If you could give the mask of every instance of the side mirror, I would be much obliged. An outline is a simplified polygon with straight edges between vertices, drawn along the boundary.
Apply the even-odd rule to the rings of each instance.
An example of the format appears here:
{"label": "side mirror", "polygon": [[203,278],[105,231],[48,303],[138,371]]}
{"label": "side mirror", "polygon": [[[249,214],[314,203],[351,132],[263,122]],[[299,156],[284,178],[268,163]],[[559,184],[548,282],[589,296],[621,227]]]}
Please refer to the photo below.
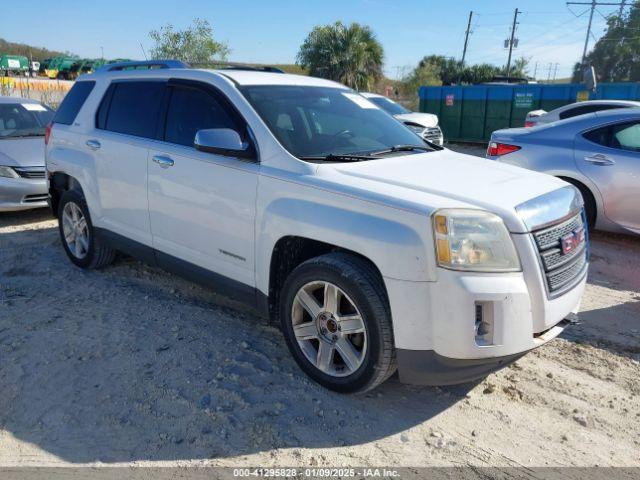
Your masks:
{"label": "side mirror", "polygon": [[249,159],[254,159],[255,155],[249,143],[243,142],[240,136],[235,130],[224,128],[216,128],[212,129],[205,129],[197,131],[194,141],[194,145],[196,149],[201,151],[225,156]]}

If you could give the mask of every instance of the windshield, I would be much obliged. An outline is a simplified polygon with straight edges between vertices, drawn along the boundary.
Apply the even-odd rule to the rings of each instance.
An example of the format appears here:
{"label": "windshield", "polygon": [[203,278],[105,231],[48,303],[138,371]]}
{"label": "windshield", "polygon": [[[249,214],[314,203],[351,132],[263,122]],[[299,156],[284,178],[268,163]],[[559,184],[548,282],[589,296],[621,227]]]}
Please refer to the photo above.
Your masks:
{"label": "windshield", "polygon": [[364,155],[385,150],[397,145],[417,145],[424,150],[426,145],[421,139],[399,122],[362,96],[352,91],[337,88],[269,85],[271,86],[249,86],[242,88],[242,92],[267,125],[273,134],[287,150],[297,157],[325,157],[334,155],[355,154]]}
{"label": "windshield", "polygon": [[33,136],[44,136],[46,125],[52,120],[54,112],[50,109],[38,103],[2,103],[0,106],[0,138],[30,137]]}
{"label": "windshield", "polygon": [[398,104],[387,98],[383,97],[370,97],[369,100],[387,112],[392,115],[397,115],[411,113],[410,111]]}

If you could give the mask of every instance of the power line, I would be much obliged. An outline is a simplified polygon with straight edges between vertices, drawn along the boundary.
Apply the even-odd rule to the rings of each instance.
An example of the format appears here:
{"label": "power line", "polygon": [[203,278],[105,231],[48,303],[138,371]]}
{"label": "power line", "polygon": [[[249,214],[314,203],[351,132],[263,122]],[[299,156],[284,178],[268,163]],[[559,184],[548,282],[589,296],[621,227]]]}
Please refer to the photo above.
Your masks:
{"label": "power line", "polygon": [[624,1],[618,2],[598,2],[597,0],[593,0],[590,2],[566,2],[567,6],[572,5],[590,5],[590,14],[589,19],[583,52],[581,61],[581,65],[584,65],[588,47],[589,39],[591,35],[591,30],[593,19],[594,14],[597,6],[621,6],[621,12],[624,7]]}

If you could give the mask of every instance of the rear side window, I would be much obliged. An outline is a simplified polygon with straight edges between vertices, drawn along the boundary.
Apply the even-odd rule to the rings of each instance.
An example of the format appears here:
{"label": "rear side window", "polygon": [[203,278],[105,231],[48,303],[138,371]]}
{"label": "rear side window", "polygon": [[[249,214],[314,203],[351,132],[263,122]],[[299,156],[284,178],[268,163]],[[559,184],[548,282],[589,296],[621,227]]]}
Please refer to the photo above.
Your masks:
{"label": "rear side window", "polygon": [[165,86],[164,82],[131,81],[133,82],[119,82],[112,85],[105,95],[97,114],[97,127],[109,131],[141,137],[150,138],[155,138],[156,128],[162,103]]}
{"label": "rear side window", "polygon": [[74,84],[74,85],[64,98],[53,119],[54,123],[69,125],[73,123],[78,113],[95,85],[95,82],[91,81],[81,81]]}
{"label": "rear side window", "polygon": [[242,138],[243,135],[238,124],[231,116],[227,109],[210,93],[202,89],[182,86],[173,87],[168,109],[165,130],[165,141],[176,144],[187,146],[193,146],[196,132],[201,129],[224,128],[236,130]]}
{"label": "rear side window", "polygon": [[580,115],[601,111],[620,108],[627,108],[627,106],[620,105],[604,104],[598,104],[592,105],[581,106],[561,112],[559,115],[560,119],[571,118]]}
{"label": "rear side window", "polygon": [[596,129],[585,133],[584,137],[588,140],[606,147],[622,150],[632,151],[636,152],[640,151],[640,122],[625,122]]}

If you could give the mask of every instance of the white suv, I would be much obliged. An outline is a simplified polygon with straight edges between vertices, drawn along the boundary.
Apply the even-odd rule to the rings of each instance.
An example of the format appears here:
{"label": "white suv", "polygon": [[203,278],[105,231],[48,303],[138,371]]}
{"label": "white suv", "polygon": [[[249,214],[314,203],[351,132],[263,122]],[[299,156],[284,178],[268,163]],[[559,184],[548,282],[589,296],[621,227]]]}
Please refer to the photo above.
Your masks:
{"label": "white suv", "polygon": [[59,220],[62,243],[71,261],[81,268],[98,268],[111,263],[117,249],[212,286],[230,297],[245,301],[280,322],[289,349],[302,370],[325,387],[344,392],[368,391],[399,370],[400,381],[419,384],[452,384],[480,378],[560,334],[576,312],[585,286],[588,257],[580,193],[573,187],[553,177],[428,145],[370,101],[340,84],[311,77],[239,69],[191,70],[174,61],[145,64],[114,64],[78,80],[62,104],[47,135],[46,159],[51,205]]}
{"label": "white suv", "polygon": [[403,123],[411,130],[423,139],[440,146],[444,143],[443,133],[438,125],[439,121],[437,115],[429,113],[417,112],[412,112],[389,98],[379,94],[366,92],[362,92],[361,95],[368,99],[377,106],[391,115],[395,118]]}

